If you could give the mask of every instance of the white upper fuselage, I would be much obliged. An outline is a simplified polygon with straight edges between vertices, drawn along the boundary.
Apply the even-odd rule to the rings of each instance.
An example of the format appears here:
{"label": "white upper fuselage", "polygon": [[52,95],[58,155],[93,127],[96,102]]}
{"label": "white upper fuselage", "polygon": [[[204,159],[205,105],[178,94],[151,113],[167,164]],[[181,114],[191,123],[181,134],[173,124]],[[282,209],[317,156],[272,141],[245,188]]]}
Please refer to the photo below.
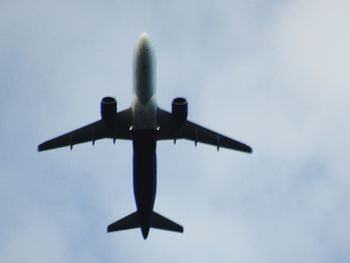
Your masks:
{"label": "white upper fuselage", "polygon": [[150,129],[155,130],[157,126],[156,115],[157,111],[156,92],[155,69],[155,54],[149,38],[146,33],[142,33],[139,37],[134,51],[133,70],[133,88],[132,111],[132,129]]}

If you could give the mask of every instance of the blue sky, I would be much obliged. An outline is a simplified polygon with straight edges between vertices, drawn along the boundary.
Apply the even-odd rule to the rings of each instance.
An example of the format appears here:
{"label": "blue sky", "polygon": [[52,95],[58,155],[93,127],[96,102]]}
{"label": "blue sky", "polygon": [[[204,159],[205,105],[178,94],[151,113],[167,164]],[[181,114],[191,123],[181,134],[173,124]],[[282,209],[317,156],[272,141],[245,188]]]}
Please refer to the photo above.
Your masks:
{"label": "blue sky", "polygon": [[[0,153],[0,206],[2,210],[0,222],[0,262],[138,262],[144,260],[161,262],[349,262],[350,182],[348,174],[349,135],[350,33],[349,3],[345,1],[202,1],[4,1],[0,1],[0,131],[2,142]],[[174,147],[171,142],[158,143],[158,189],[155,210],[183,225],[186,231],[181,235],[152,229],[148,239],[144,241],[139,230],[106,234],[107,225],[135,210],[132,188],[132,148],[130,142],[118,141],[115,146],[108,140],[76,146],[73,151],[62,149],[40,153],[36,151],[37,145],[43,141],[99,119],[99,103],[103,96],[111,95],[117,98],[120,111],[130,105],[132,85],[132,52],[138,36],[143,30],[148,32],[154,44],[157,58],[157,95],[159,105],[169,110],[173,97],[184,96],[189,100],[189,119],[250,144],[254,149],[254,155],[248,155],[203,145],[194,146],[192,142],[180,141]]]}

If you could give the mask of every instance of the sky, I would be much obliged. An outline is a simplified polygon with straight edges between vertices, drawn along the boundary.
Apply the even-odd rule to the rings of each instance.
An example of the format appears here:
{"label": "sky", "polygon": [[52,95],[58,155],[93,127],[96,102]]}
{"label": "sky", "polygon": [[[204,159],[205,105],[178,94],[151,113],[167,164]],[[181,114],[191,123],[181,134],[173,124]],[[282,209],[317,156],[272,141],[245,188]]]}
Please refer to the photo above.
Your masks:
{"label": "sky", "polygon": [[[350,185],[349,170],[350,142],[349,138],[350,34],[349,2],[344,0],[246,1],[216,1],[180,0],[176,1],[50,0],[0,0],[0,134],[1,138],[0,165],[0,262],[83,262],[87,263],[104,262],[270,262],[350,262]],[[212,147],[187,141],[161,142],[157,145],[158,171],[158,187],[155,210],[184,226],[184,235],[152,229],[146,242],[138,229],[106,234],[107,225],[135,211],[132,183],[132,142],[104,140],[91,144],[78,145],[71,151],[67,148],[38,153],[37,144],[99,119],[99,102],[105,96],[114,96],[118,102],[118,111],[130,106],[132,93],[132,52],[139,34],[145,31],[150,35],[157,57],[157,98],[159,106],[170,110],[172,98],[185,96],[189,103],[189,119],[248,144],[255,150],[252,155]]]}

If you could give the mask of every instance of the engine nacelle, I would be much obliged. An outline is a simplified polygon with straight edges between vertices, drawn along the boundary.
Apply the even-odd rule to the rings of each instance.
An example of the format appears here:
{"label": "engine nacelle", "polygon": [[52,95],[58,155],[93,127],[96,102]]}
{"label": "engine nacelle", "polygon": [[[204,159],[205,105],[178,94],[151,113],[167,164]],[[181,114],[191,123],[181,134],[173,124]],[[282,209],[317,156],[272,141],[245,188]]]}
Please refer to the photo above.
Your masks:
{"label": "engine nacelle", "polygon": [[104,97],[101,101],[101,114],[102,120],[108,121],[109,120],[110,120],[116,115],[117,111],[117,101],[112,97]]}
{"label": "engine nacelle", "polygon": [[179,98],[175,98],[172,102],[172,115],[176,122],[180,124],[181,124],[187,120],[188,110],[188,104],[186,99],[182,97],[177,97]]}

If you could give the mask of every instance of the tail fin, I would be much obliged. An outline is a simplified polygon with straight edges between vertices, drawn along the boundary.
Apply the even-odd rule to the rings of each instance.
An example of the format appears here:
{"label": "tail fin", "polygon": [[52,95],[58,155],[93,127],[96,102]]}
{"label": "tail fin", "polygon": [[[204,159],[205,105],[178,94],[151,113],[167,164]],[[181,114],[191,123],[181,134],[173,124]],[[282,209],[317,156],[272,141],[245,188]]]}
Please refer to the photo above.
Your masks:
{"label": "tail fin", "polygon": [[183,233],[183,227],[180,225],[166,218],[155,212],[153,212],[151,227],[154,228],[171,231]]}
{"label": "tail fin", "polygon": [[135,212],[131,214],[109,225],[107,229],[107,232],[111,232],[116,231],[131,229],[140,227],[139,216],[137,212]]}
{"label": "tail fin", "polygon": [[[143,235],[146,238],[148,234],[149,227],[145,228],[145,229],[142,228],[140,223],[139,214],[136,212],[133,213],[109,225],[107,229],[107,232],[111,232],[137,228],[141,227]],[[151,225],[150,227],[165,230],[183,233],[183,227],[180,225],[162,216],[155,212],[153,212],[152,216]]]}

